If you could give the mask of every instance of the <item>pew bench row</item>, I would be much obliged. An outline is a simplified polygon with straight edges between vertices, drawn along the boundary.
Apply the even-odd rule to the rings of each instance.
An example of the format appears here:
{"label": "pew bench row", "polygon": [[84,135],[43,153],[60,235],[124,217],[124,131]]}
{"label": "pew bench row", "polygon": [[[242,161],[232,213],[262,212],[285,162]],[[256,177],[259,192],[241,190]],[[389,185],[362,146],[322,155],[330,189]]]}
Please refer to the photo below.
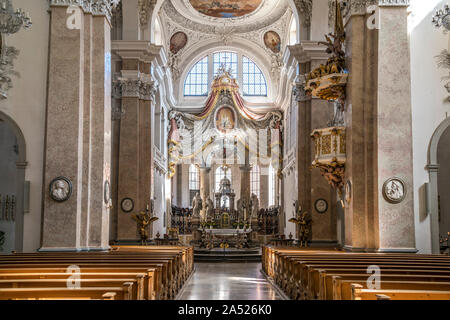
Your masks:
{"label": "pew bench row", "polygon": [[72,253],[64,252],[24,253],[0,256],[0,300],[5,299],[92,299],[115,300],[160,300],[173,299],[193,271],[193,247],[169,246],[115,246],[108,252],[84,252]]}
{"label": "pew bench row", "polygon": [[[441,299],[447,297],[446,292],[450,291],[450,257],[438,255],[392,254],[370,253],[347,253],[336,251],[317,250],[294,248],[280,248],[265,246],[262,253],[262,269],[291,299],[332,300],[359,300],[366,299],[370,296],[374,301],[378,299],[377,295],[384,299],[409,299],[415,297],[419,299]],[[372,283],[377,285],[376,290],[372,287]]]}

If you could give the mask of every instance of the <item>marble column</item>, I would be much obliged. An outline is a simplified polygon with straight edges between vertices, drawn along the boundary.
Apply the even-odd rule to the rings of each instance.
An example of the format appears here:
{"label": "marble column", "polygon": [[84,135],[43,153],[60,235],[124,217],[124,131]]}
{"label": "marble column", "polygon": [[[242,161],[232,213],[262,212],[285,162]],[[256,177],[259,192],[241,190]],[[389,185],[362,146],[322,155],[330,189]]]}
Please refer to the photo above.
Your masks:
{"label": "marble column", "polygon": [[[347,89],[346,113],[347,131],[347,149],[346,182],[351,185],[350,202],[345,205],[345,249],[353,251],[415,252],[414,218],[413,197],[412,150],[410,84],[410,58],[407,28],[407,7],[410,1],[400,0],[387,1],[379,0],[377,13],[374,17],[380,21],[372,27],[367,27],[367,19],[371,14],[366,13],[366,3],[351,7],[346,17],[346,38],[347,63],[350,74]],[[402,202],[397,204],[390,203],[383,197],[383,185],[387,179],[399,176],[405,183],[407,192],[406,197]]]}
{"label": "marble column", "polygon": [[[109,216],[111,205],[109,200],[110,188],[111,146],[111,80],[110,25],[111,7],[119,2],[115,0],[105,2],[103,7],[87,5],[80,7],[68,1],[52,1],[50,3],[51,24],[50,30],[48,96],[44,178],[45,192],[43,196],[43,217],[41,251],[62,250],[74,251],[85,250],[103,250],[109,248]],[[53,180],[62,176],[69,181],[71,186],[71,195],[66,201],[55,201],[51,196],[50,185]]]}
{"label": "marble column", "polygon": [[120,119],[120,127],[118,161],[118,200],[119,206],[125,198],[131,199],[134,205],[132,212],[125,212],[121,206],[117,211],[117,240],[135,240],[139,238],[137,223],[132,219],[131,214],[145,211],[147,206],[151,206],[153,178],[153,171],[152,124],[154,116],[154,105],[157,83],[150,77],[151,59],[145,47],[137,48],[143,43],[135,43],[135,47],[131,42],[114,41],[114,52],[122,58],[122,71],[115,81],[116,91],[120,94],[123,114]]}

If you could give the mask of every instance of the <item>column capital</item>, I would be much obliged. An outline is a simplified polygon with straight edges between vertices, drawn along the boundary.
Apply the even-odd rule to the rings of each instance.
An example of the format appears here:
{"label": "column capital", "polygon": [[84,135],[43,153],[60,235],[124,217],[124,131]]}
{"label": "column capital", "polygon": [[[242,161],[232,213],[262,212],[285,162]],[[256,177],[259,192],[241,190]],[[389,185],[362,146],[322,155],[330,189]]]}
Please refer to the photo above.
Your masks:
{"label": "column capital", "polygon": [[50,7],[54,6],[55,7],[60,7],[77,6],[81,8],[85,13],[90,13],[95,16],[105,16],[111,22],[112,10],[119,4],[120,0],[49,0]]}
{"label": "column capital", "polygon": [[294,3],[301,18],[303,26],[307,28],[311,26],[312,14],[312,0],[294,0]]}
{"label": "column capital", "polygon": [[380,7],[395,7],[404,6],[406,7],[410,5],[410,0],[343,0],[342,7],[343,17],[348,17],[352,15],[365,15],[367,12],[367,7],[373,5],[377,5]]}
{"label": "column capital", "polygon": [[141,28],[147,25],[148,25],[149,20],[151,17],[154,9],[157,3],[157,0],[138,0],[139,20]]}
{"label": "column capital", "polygon": [[148,80],[141,77],[136,79],[132,78],[126,78],[118,77],[113,83],[112,94],[113,98],[120,99],[124,97],[138,98],[142,100],[150,101],[154,101],[157,90],[159,85],[157,81]]}

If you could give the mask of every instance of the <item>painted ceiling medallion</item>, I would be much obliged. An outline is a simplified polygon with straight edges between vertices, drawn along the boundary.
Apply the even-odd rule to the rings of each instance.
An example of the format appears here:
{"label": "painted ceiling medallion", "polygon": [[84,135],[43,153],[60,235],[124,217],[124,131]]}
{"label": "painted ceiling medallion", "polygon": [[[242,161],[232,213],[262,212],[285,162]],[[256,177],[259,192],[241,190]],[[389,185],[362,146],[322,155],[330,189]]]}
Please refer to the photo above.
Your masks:
{"label": "painted ceiling medallion", "polygon": [[205,15],[218,18],[234,18],[243,16],[251,13],[255,11],[261,4],[263,0],[189,0],[191,4],[196,10]]}

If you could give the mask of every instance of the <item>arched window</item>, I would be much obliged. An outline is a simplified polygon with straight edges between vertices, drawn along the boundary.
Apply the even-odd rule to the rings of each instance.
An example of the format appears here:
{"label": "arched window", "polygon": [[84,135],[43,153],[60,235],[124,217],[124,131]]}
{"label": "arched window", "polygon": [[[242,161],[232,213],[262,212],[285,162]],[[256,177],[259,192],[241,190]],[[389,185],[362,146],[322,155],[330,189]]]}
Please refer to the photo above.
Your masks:
{"label": "arched window", "polygon": [[290,29],[289,34],[289,45],[295,45],[297,42],[297,25],[295,17],[293,17],[291,21]]}
{"label": "arched window", "polygon": [[211,82],[218,73],[218,70],[224,65],[227,71],[231,69],[231,76],[236,79],[241,85],[242,94],[245,96],[264,97],[268,97],[268,89],[267,80],[262,71],[252,60],[241,53],[237,53],[229,51],[222,51],[212,53],[195,63],[186,76],[183,89],[184,96],[207,96]]}
{"label": "arched window", "polygon": [[238,56],[237,54],[233,52],[224,51],[222,52],[217,52],[213,54],[213,61],[214,75],[216,76],[218,73],[219,68],[223,65],[225,65],[226,70],[232,69],[231,70],[231,77],[236,78],[238,74]]}
{"label": "arched window", "polygon": [[269,197],[268,202],[269,206],[275,206],[275,202],[276,194],[275,196],[276,182],[276,172],[272,165],[270,165],[269,170],[269,182],[268,186],[269,190],[268,191]]}
{"label": "arched window", "polygon": [[207,96],[208,92],[208,55],[206,57],[202,59],[193,66],[187,76],[185,81],[184,88],[184,96]]}
{"label": "arched window", "polygon": [[255,194],[260,200],[260,168],[258,165],[254,165],[250,173],[250,188],[251,194]]}
{"label": "arched window", "polygon": [[232,180],[232,176],[231,171],[230,169],[225,170],[224,167],[221,166],[217,168],[215,174],[215,188],[216,192],[219,192],[220,190],[220,183],[222,179],[226,177],[227,178],[230,180],[230,184]]}
{"label": "arched window", "polygon": [[243,92],[244,96],[267,96],[267,83],[265,78],[262,72],[258,66],[251,60],[243,55]]}
{"label": "arched window", "polygon": [[155,20],[154,37],[154,43],[157,45],[162,45],[163,43],[162,38],[162,34],[159,19],[157,19]]}
{"label": "arched window", "polygon": [[189,189],[192,191],[196,191],[200,190],[200,176],[199,169],[193,164],[191,164],[189,168]]}

